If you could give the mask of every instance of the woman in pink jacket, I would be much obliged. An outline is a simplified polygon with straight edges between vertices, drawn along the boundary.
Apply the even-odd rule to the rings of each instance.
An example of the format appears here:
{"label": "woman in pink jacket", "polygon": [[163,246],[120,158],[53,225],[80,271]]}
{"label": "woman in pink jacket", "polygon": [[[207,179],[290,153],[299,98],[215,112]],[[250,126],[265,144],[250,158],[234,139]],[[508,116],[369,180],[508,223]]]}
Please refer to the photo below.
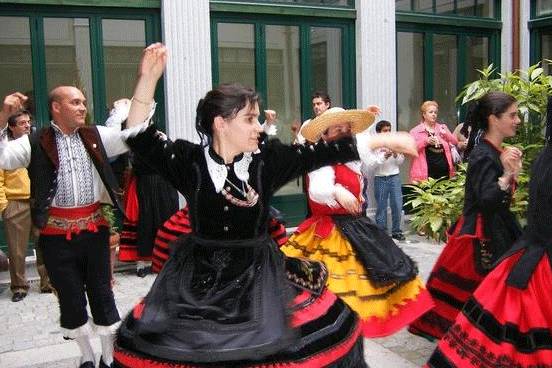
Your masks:
{"label": "woman in pink jacket", "polygon": [[414,183],[422,181],[429,178],[452,177],[455,172],[450,149],[450,145],[457,145],[459,140],[452,134],[446,125],[437,122],[438,106],[437,102],[433,101],[425,101],[421,106],[420,110],[422,118],[419,124],[410,131],[416,142],[418,151],[418,157],[413,158],[410,170],[410,182]]}

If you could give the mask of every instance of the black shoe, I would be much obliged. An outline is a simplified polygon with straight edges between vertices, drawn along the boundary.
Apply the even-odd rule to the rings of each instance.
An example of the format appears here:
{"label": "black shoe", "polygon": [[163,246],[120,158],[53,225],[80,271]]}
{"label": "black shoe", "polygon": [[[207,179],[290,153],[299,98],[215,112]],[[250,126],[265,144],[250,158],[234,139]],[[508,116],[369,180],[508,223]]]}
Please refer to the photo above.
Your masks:
{"label": "black shoe", "polygon": [[103,362],[103,357],[101,357],[100,361],[99,368],[113,368],[114,366],[114,364],[108,365]]}
{"label": "black shoe", "polygon": [[95,366],[93,362],[91,361],[86,361],[81,364],[80,364],[79,368],[95,368]]}
{"label": "black shoe", "polygon": [[143,278],[147,275],[151,273],[151,268],[150,266],[142,268],[138,269],[137,268],[136,275],[139,277]]}
{"label": "black shoe", "polygon": [[27,295],[27,293],[23,292],[15,292],[12,296],[11,301],[14,302],[18,302],[24,299]]}
{"label": "black shoe", "polygon": [[40,289],[40,293],[44,294],[53,293],[54,290],[53,287],[49,286],[45,286],[47,287],[44,287]]}
{"label": "black shoe", "polygon": [[406,238],[403,234],[402,232],[400,233],[396,233],[392,235],[392,238],[398,240],[398,241],[402,241],[406,240]]}

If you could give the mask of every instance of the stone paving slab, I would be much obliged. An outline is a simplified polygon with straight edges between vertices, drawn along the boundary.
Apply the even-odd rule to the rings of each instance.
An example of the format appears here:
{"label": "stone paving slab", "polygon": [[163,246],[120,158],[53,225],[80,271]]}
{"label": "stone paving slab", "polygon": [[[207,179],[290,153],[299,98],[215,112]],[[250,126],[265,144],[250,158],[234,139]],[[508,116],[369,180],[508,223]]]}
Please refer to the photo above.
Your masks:
{"label": "stone paving slab", "polygon": [[[0,368],[44,368],[48,367],[71,368],[78,366],[79,352],[76,343],[65,341],[59,331],[59,313],[56,296],[49,294],[39,294],[36,271],[33,265],[29,265],[28,271],[31,287],[28,295],[23,301],[16,303],[11,302],[11,293],[6,283],[10,279],[6,272],[0,274]],[[411,335],[404,330],[392,336],[384,338],[365,340],[365,357],[371,368],[405,368],[420,367],[427,359],[433,350],[434,344],[416,336]],[[115,274],[116,280],[114,291],[119,312],[123,316],[146,294],[155,279],[155,275],[149,275],[142,279],[135,276],[133,272],[120,272]],[[421,275],[425,280],[443,246],[414,235],[410,235],[407,242],[402,242],[398,245],[417,262]],[[91,341],[99,359],[100,349],[99,338],[95,338]]]}

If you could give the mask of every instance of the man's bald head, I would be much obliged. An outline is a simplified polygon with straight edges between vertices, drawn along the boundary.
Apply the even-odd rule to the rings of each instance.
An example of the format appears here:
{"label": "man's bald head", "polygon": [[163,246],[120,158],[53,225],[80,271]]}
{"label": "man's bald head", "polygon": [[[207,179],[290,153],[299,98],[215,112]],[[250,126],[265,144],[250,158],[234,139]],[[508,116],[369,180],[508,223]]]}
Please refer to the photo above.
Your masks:
{"label": "man's bald head", "polygon": [[52,118],[56,123],[65,133],[69,133],[78,127],[84,125],[87,111],[86,103],[86,99],[83,94],[78,88],[71,86],[58,86],[51,90],[49,94],[49,105]]}

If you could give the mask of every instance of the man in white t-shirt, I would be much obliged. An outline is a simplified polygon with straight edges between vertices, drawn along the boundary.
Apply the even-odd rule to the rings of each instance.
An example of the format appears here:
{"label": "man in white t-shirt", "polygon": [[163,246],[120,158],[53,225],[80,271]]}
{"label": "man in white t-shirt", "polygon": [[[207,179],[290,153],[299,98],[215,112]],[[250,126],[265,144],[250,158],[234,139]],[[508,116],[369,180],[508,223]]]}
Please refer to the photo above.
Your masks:
{"label": "man in white t-shirt", "polygon": [[[386,148],[381,148],[375,151],[374,182],[374,195],[377,203],[376,216],[376,223],[383,229],[387,231],[387,214],[388,202],[391,208],[392,222],[391,234],[393,239],[404,241],[405,237],[402,232],[401,226],[402,208],[402,186],[399,166],[404,162],[404,155],[394,152]],[[380,120],[376,125],[375,131],[379,134],[383,134],[391,132],[391,122],[384,120]]]}

